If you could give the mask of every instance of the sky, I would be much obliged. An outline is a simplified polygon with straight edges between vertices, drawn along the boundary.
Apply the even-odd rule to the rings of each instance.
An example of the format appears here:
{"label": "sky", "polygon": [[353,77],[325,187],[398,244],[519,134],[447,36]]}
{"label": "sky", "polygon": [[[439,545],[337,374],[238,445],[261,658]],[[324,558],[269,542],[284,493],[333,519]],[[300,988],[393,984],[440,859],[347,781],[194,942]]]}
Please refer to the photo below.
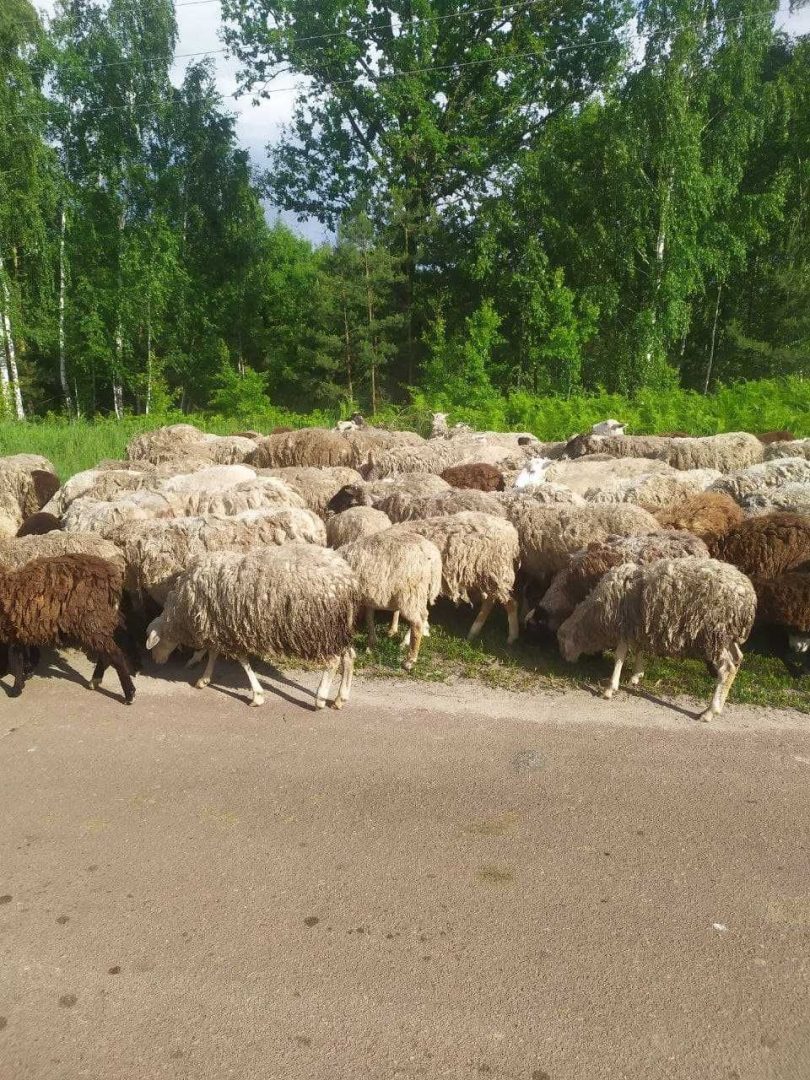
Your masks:
{"label": "sky", "polygon": [[[176,0],[176,12],[179,32],[177,54],[211,52],[216,65],[218,87],[223,96],[228,97],[230,106],[237,115],[237,131],[241,143],[249,152],[252,160],[259,169],[265,167],[267,162],[266,146],[278,137],[281,127],[289,117],[295,97],[294,93],[278,92],[254,107],[249,97],[231,98],[237,88],[236,75],[238,64],[226,56],[220,39],[221,23],[219,0]],[[810,5],[791,15],[787,4],[782,0],[778,22],[792,34],[810,33]],[[282,214],[282,218],[296,230],[316,241],[323,240],[327,234],[316,220],[298,222],[294,215]],[[172,72],[173,83],[180,85],[186,67],[195,58],[188,57],[177,59]],[[33,0],[36,7],[46,15],[53,14],[56,0]],[[288,74],[279,76],[275,84],[278,88],[292,86],[296,79]],[[271,207],[269,214],[271,218],[276,216]]]}

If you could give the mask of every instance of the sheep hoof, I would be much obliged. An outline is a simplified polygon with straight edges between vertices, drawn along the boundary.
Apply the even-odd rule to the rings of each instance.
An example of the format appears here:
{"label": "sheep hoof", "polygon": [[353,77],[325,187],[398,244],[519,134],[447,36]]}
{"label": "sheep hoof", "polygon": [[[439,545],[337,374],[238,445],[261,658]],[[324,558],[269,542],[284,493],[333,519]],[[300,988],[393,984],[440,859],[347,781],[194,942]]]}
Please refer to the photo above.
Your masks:
{"label": "sheep hoof", "polygon": [[602,693],[602,697],[607,700],[611,700],[614,695],[614,690],[609,687],[604,689]]}
{"label": "sheep hoof", "polygon": [[22,688],[12,687],[8,692],[9,697],[15,698],[19,697],[22,693]]}
{"label": "sheep hoof", "polygon": [[519,637],[515,636],[511,636],[507,638],[507,646],[511,646],[515,644]]}
{"label": "sheep hoof", "polygon": [[405,660],[402,664],[403,669],[407,672],[411,672],[413,670],[415,662],[411,660]]}
{"label": "sheep hoof", "polygon": [[207,687],[210,683],[210,679],[204,677],[200,677],[194,684],[195,688],[201,689]]}
{"label": "sheep hoof", "polygon": [[634,687],[639,685],[642,679],[643,675],[633,675],[630,680],[630,685],[634,686]]}
{"label": "sheep hoof", "polygon": [[395,638],[399,632],[398,628],[394,629],[389,628],[386,633],[387,638]]}
{"label": "sheep hoof", "polygon": [[713,719],[715,715],[710,708],[699,714],[698,720],[705,723],[709,722]]}
{"label": "sheep hoof", "polygon": [[373,652],[371,644],[367,644],[365,651],[366,655],[369,655]]}
{"label": "sheep hoof", "polygon": [[342,709],[344,702],[342,698],[337,698],[331,703],[331,707],[336,710]]}
{"label": "sheep hoof", "polygon": [[124,700],[126,705],[128,706],[132,704],[134,699],[134,692],[133,694],[126,696],[125,696]]}
{"label": "sheep hoof", "polygon": [[89,680],[89,688],[95,691],[99,689],[101,685],[101,680],[93,678]]}
{"label": "sheep hoof", "polygon": [[259,707],[265,705],[265,699],[263,695],[254,695],[251,700],[249,704],[253,707]]}
{"label": "sheep hoof", "polygon": [[326,705],[325,699],[317,698],[315,704],[315,709],[324,709]]}

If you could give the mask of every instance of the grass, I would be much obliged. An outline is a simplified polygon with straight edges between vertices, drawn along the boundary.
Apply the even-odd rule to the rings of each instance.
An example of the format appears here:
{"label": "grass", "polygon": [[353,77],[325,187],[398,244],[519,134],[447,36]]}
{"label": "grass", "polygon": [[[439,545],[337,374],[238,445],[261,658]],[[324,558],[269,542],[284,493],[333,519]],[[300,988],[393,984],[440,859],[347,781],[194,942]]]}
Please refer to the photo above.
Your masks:
{"label": "grass", "polygon": [[[479,642],[467,643],[465,636],[473,617],[472,608],[455,609],[441,601],[432,612],[430,637],[423,641],[418,664],[410,676],[420,681],[450,683],[460,679],[474,679],[492,688],[529,692],[563,692],[572,686],[591,689],[608,680],[613,666],[609,658],[590,658],[570,666],[561,659],[552,640],[533,643],[522,638],[513,646],[507,646],[505,616],[493,614]],[[810,714],[810,666],[789,655],[786,644],[756,633],[746,647],[745,658],[728,701],[738,703],[793,709]],[[651,659],[647,666],[641,689],[667,697],[686,697],[707,703],[715,684],[702,661]],[[367,654],[365,635],[357,635],[358,670],[371,677],[403,675],[398,641],[387,639],[382,631],[373,654]]]}

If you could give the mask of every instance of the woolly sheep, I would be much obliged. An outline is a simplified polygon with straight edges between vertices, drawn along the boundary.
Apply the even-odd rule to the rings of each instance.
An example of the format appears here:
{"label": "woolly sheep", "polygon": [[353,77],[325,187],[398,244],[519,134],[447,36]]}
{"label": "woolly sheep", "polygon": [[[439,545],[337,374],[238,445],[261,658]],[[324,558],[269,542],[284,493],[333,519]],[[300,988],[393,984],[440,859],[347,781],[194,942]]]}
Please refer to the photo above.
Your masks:
{"label": "woolly sheep", "polygon": [[787,457],[790,458],[801,458],[810,459],[810,438],[800,439],[799,440],[779,442],[765,446],[765,461],[774,460]]}
{"label": "woolly sheep", "polygon": [[310,511],[300,508],[278,508],[269,510],[251,511],[228,518],[202,517],[188,517],[127,524],[115,536],[124,554],[128,569],[127,585],[130,591],[141,597],[147,595],[159,605],[164,603],[174,580],[195,558],[209,553],[226,551],[241,552],[295,541],[322,546],[326,543],[325,527],[319,518]]}
{"label": "woolly sheep", "polygon": [[526,488],[519,490],[509,489],[498,494],[498,498],[502,505],[507,508],[512,505],[526,503],[541,506],[550,506],[562,504],[575,505],[584,505],[585,501],[583,497],[564,485],[550,482],[546,482],[535,487]]}
{"label": "woolly sheep", "polygon": [[23,537],[31,535],[44,535],[57,530],[61,530],[61,522],[55,515],[41,511],[28,516],[23,522],[16,534],[17,537]]}
{"label": "woolly sheep", "polygon": [[656,517],[663,528],[678,530],[687,530],[704,540],[721,535],[743,520],[743,515],[739,506],[731,497],[723,493],[708,491],[684,495],[667,506],[659,508],[654,511]]}
{"label": "woolly sheep", "polygon": [[726,492],[739,503],[746,497],[780,487],[788,483],[810,483],[810,460],[800,457],[773,459],[730,474],[721,478],[711,485],[710,490]]}
{"label": "woolly sheep", "polygon": [[599,436],[613,435],[614,436],[623,436],[625,433],[625,424],[613,419],[606,419],[608,420],[593,424],[591,428],[591,434]]}
{"label": "woolly sheep", "polygon": [[521,572],[547,586],[555,573],[567,566],[572,554],[585,548],[590,542],[603,540],[612,535],[631,535],[657,532],[661,530],[658,522],[649,512],[631,504],[541,507],[529,499],[519,503],[513,503],[508,508],[509,519],[516,527],[520,540]]}
{"label": "woolly sheep", "polygon": [[493,465],[479,462],[448,467],[439,475],[455,489],[475,489],[486,492],[502,491],[505,487],[505,480],[502,472]]}
{"label": "woolly sheep", "polygon": [[28,470],[8,467],[0,470],[0,505],[10,513],[16,512],[22,520],[43,508],[59,489],[59,481],[53,473],[45,470]]}
{"label": "woolly sheep", "polygon": [[327,514],[340,513],[353,506],[367,505],[380,509],[388,508],[385,512],[397,519],[404,513],[404,509],[412,499],[451,491],[450,485],[436,474],[411,473],[376,481],[350,483],[341,488],[329,501],[326,508]]}
{"label": "woolly sheep", "polygon": [[274,477],[256,477],[220,491],[210,491],[183,493],[167,493],[172,516],[234,516],[250,510],[281,508],[305,508],[304,499],[284,481]]}
{"label": "woolly sheep", "polygon": [[69,531],[92,532],[104,536],[108,535],[124,523],[154,519],[160,516],[172,516],[172,506],[168,497],[149,491],[137,491],[126,497],[108,502],[85,498],[75,500],[69,507],[62,519],[63,530]]}
{"label": "woolly sheep", "polygon": [[701,492],[721,475],[716,470],[690,470],[674,471],[666,473],[653,473],[621,480],[604,488],[592,488],[585,492],[585,501],[597,503],[626,502],[641,505],[651,510],[669,505],[689,494]]}
{"label": "woolly sheep", "polygon": [[717,671],[717,681],[711,703],[699,718],[705,722],[720,714],[743,657],[741,647],[750,634],[756,610],[756,596],[750,580],[732,566],[712,559],[690,557],[657,561],[647,565],[625,564],[608,571],[596,587],[559,629],[558,639],[564,659],[575,662],[581,655],[611,649],[615,651],[615,664],[609,688],[603,692],[608,699],[618,690],[622,667],[629,652],[635,658],[631,684],[637,685],[643,674],[643,655],[650,654],[661,656],[702,658]]}
{"label": "woolly sheep", "polygon": [[810,648],[810,571],[800,572],[792,571],[772,579],[754,578],[753,582],[757,596],[757,621],[788,631],[790,648],[799,653],[807,653]]}
{"label": "woolly sheep", "polygon": [[484,513],[505,517],[506,511],[495,492],[487,492],[471,488],[467,489],[452,489],[437,494],[403,499],[400,492],[386,498],[378,500],[377,506],[384,511],[392,521],[404,521],[422,518],[452,515],[461,512],[471,512]]}
{"label": "woolly sheep", "polygon": [[548,458],[537,457],[530,460],[527,464],[524,469],[520,471],[514,482],[514,488],[518,490],[529,489],[534,488],[546,481],[546,472],[548,468],[552,463],[552,459]]}
{"label": "woolly sheep", "polygon": [[775,513],[745,520],[722,535],[708,540],[712,556],[730,563],[749,576],[773,579],[810,561],[810,517],[787,513]]}
{"label": "woolly sheep", "polygon": [[810,515],[810,483],[788,483],[781,487],[769,489],[765,492],[760,492],[744,497],[741,501],[741,505],[745,513],[751,515],[783,511]]}
{"label": "woolly sheep", "polygon": [[448,423],[447,425],[448,414],[441,412],[434,412],[431,417],[431,425],[430,438],[432,439],[448,437],[449,433]]}
{"label": "woolly sheep", "polygon": [[[409,623],[408,652],[403,664],[406,671],[411,671],[417,660],[422,638],[427,628],[429,607],[435,602],[442,585],[442,558],[438,547],[424,536],[388,528],[340,548],[340,554],[354,571],[358,584],[360,603],[364,608],[370,648],[376,643],[375,610],[391,611],[401,616]],[[393,633],[398,625],[398,619],[393,625]]]}
{"label": "woolly sheep", "polygon": [[56,469],[49,459],[41,455],[23,453],[19,454],[0,457],[0,471],[7,469],[30,472],[43,471],[56,475]]}
{"label": "woolly sheep", "polygon": [[329,517],[326,521],[326,535],[328,547],[339,548],[354,541],[374,534],[390,527],[391,521],[384,512],[365,505],[352,507],[343,512]]}
{"label": "woolly sheep", "polygon": [[616,457],[641,457],[661,460],[678,469],[714,468],[724,473],[738,470],[763,460],[764,447],[755,436],[742,431],[713,436],[693,438],[666,438],[658,436],[578,436],[569,442],[565,455],[575,459],[584,455],[606,453]]}
{"label": "woolly sheep", "polygon": [[191,473],[183,473],[164,479],[156,486],[156,490],[174,493],[184,493],[217,492],[256,479],[255,470],[243,465],[219,465]]}
{"label": "woolly sheep", "polygon": [[331,499],[346,485],[362,483],[362,478],[356,470],[345,467],[286,467],[275,469],[261,469],[258,475],[275,477],[282,480],[300,496],[307,508],[322,516],[326,511]]}
{"label": "woolly sheep", "polygon": [[123,580],[121,567],[93,555],[68,554],[55,557],[33,559],[14,569],[0,565],[0,641],[9,646],[9,662],[14,678],[13,696],[18,696],[25,686],[25,653],[45,647],[71,646],[80,649],[97,663],[90,683],[93,688],[97,688],[107,667],[112,665],[118,674],[126,703],[132,703],[135,693],[124,649],[134,649],[125,629],[121,608]]}
{"label": "woolly sheep", "polygon": [[525,450],[517,445],[503,445],[480,438],[468,436],[460,439],[435,439],[421,445],[405,446],[370,451],[364,464],[357,466],[365,480],[377,480],[405,473],[424,472],[439,474],[450,466],[476,462],[488,463],[504,470],[513,466],[521,468],[527,456]]}
{"label": "woolly sheep", "polygon": [[468,634],[468,641],[478,636],[496,603],[504,605],[508,620],[508,643],[515,641],[519,633],[517,603],[514,596],[515,577],[519,554],[519,542],[516,529],[505,519],[484,513],[464,512],[451,515],[408,521],[392,526],[392,530],[418,533],[436,545],[442,556],[442,595],[455,604],[481,602],[481,607]]}
{"label": "woolly sheep", "polygon": [[784,429],[780,429],[759,433],[757,433],[757,438],[766,446],[770,446],[774,444],[796,441],[796,437],[791,430]]}
{"label": "woolly sheep", "polygon": [[584,497],[588,491],[595,489],[603,490],[613,487],[626,480],[660,474],[671,475],[676,471],[663,462],[640,458],[608,458],[600,459],[590,456],[570,461],[556,462],[549,466],[545,473],[546,481],[561,484]]}
{"label": "woolly sheep", "polygon": [[291,543],[244,553],[224,552],[198,558],[179,576],[168,597],[164,611],[149,626],[146,644],[157,664],[164,663],[179,644],[209,655],[205,669],[196,686],[208,686],[219,654],[237,660],[246,672],[252,690],[251,705],[264,704],[264,692],[250,665],[250,657],[280,656],[326,664],[316,697],[316,708],[324,708],[333,676],[342,660],[342,678],[333,706],[339,709],[350,694],[354,660],[352,641],[358,598],[357,580],[346,562],[331,550],[310,545]]}
{"label": "woolly sheep", "polygon": [[206,460],[213,464],[225,465],[239,463],[255,449],[255,441],[239,436],[215,436],[201,431],[192,425],[178,424],[143,433],[130,440],[126,450],[127,458],[132,461],[145,460],[154,464],[181,462],[186,458]]}
{"label": "woolly sheep", "polygon": [[630,562],[643,565],[665,558],[670,559],[692,556],[708,558],[710,553],[702,540],[688,532],[668,530],[659,532],[625,537],[609,537],[603,541],[589,544],[586,549],[573,555],[568,566],[555,575],[550,586],[534,611],[529,613],[525,622],[542,626],[553,633],[572,614],[578,604],[592,591],[604,574],[615,566]]}
{"label": "woolly sheep", "polygon": [[0,565],[8,569],[16,569],[35,559],[59,557],[65,555],[93,555],[117,566],[122,573],[124,569],[124,559],[121,551],[115,544],[92,533],[54,531],[43,535],[31,535],[0,541]]}
{"label": "woolly sheep", "polygon": [[320,428],[306,428],[286,433],[269,436],[255,444],[253,451],[246,459],[246,463],[257,468],[332,466],[358,467],[372,453],[390,448],[412,445],[424,446],[424,439],[412,432],[393,432],[367,428],[342,433]]}

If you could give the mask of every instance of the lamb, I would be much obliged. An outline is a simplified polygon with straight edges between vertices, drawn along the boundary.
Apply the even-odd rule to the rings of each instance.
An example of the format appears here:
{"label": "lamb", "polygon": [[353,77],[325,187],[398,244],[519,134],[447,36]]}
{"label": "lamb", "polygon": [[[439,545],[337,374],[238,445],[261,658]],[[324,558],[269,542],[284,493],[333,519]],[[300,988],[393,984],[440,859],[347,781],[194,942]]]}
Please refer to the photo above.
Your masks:
{"label": "lamb", "polygon": [[23,522],[16,534],[17,537],[23,537],[31,535],[44,535],[57,530],[61,530],[61,522],[55,515],[41,511],[27,517]]}
{"label": "lamb", "polygon": [[739,503],[746,497],[780,487],[787,483],[810,483],[810,460],[800,457],[792,457],[769,460],[722,477],[711,485],[710,490],[726,492]]}
{"label": "lamb", "polygon": [[556,574],[550,586],[535,609],[527,616],[525,621],[555,632],[594,588],[609,569],[627,562],[643,565],[665,558],[669,559],[693,556],[708,558],[709,552],[704,542],[690,532],[668,531],[623,537],[609,537],[601,542],[592,543],[584,550],[573,555],[568,566]]}
{"label": "lamb", "polygon": [[403,664],[405,671],[411,671],[417,660],[423,635],[427,632],[429,607],[435,602],[442,585],[442,556],[437,546],[423,536],[389,528],[341,547],[340,554],[354,571],[358,582],[360,602],[365,611],[369,648],[376,644],[375,611],[379,609],[396,613],[391,633],[395,633],[400,615],[409,623],[408,652]]}
{"label": "lamb", "polygon": [[326,537],[328,546],[336,549],[360,539],[374,534],[390,527],[391,521],[385,513],[370,506],[356,506],[328,518],[326,522]]}
{"label": "lamb", "polygon": [[316,708],[324,708],[333,676],[342,661],[342,679],[332,707],[340,709],[350,693],[355,655],[352,640],[358,601],[358,583],[348,564],[335,551],[310,545],[293,543],[244,553],[215,553],[198,558],[179,576],[168,596],[164,611],[149,626],[146,644],[158,664],[164,663],[179,644],[208,654],[206,667],[196,686],[208,686],[219,654],[238,660],[248,676],[252,693],[251,704],[257,706],[264,704],[264,692],[250,665],[249,657],[281,656],[327,664],[316,695]]}
{"label": "lamb", "polygon": [[449,437],[449,430],[447,422],[448,414],[443,412],[434,412],[431,417],[431,423],[430,438],[433,439]]}
{"label": "lamb", "polygon": [[517,529],[520,540],[521,571],[545,587],[549,586],[552,576],[567,566],[573,554],[585,548],[591,542],[603,540],[612,535],[631,535],[659,532],[659,522],[649,512],[631,504],[543,507],[528,500],[508,506],[509,519]]}
{"label": "lamb", "polygon": [[713,468],[723,473],[732,472],[762,461],[764,453],[763,445],[756,437],[745,432],[736,432],[700,438],[666,438],[658,436],[578,436],[567,444],[566,457],[577,458],[585,455],[606,453],[616,457],[643,457],[664,461],[678,469]]}
{"label": "lamb", "polygon": [[0,641],[8,645],[9,664],[14,676],[13,696],[21,695],[26,680],[25,657],[28,650],[37,651],[44,647],[72,646],[80,649],[96,662],[90,685],[97,689],[107,667],[113,665],[118,675],[126,703],[131,705],[135,692],[124,649],[134,650],[127,633],[121,609],[123,586],[121,567],[96,556],[71,554],[48,558],[37,558],[15,569],[0,566]]}
{"label": "lamb", "polygon": [[451,515],[408,521],[392,526],[392,531],[418,533],[436,545],[442,557],[442,579],[441,594],[453,602],[473,603],[480,600],[481,608],[468,634],[468,641],[478,637],[496,602],[502,604],[507,612],[509,645],[515,641],[519,632],[517,603],[514,596],[516,570],[519,554],[518,533],[506,519],[483,513],[463,512]]}
{"label": "lamb", "polygon": [[773,579],[754,577],[753,582],[757,597],[757,621],[786,630],[789,636],[790,647],[797,653],[807,653],[810,648],[810,568],[802,572],[795,571],[782,574]]}
{"label": "lamb", "polygon": [[705,541],[723,534],[743,520],[743,514],[738,504],[727,494],[711,491],[704,491],[693,494],[687,494],[674,501],[670,505],[654,509],[654,513],[661,526],[666,529],[681,530],[688,530]]}
{"label": "lamb", "polygon": [[298,508],[279,508],[274,510],[250,511],[229,518],[191,517],[130,523],[113,535],[121,547],[128,567],[127,584],[129,591],[143,600],[146,595],[159,605],[164,603],[175,579],[195,558],[209,553],[226,551],[241,552],[297,541],[301,544],[326,545],[325,525],[309,510]]}
{"label": "lamb", "polygon": [[300,496],[307,508],[322,516],[326,513],[329,503],[344,486],[362,483],[362,478],[356,470],[345,467],[285,467],[274,469],[260,469],[258,475],[273,477],[281,480]]}
{"label": "lamb", "polygon": [[709,540],[708,545],[713,557],[730,563],[749,576],[773,579],[810,561],[810,517],[787,513],[775,513],[745,520],[722,535]]}
{"label": "lamb", "polygon": [[615,664],[609,688],[604,691],[605,698],[611,698],[619,686],[623,664],[629,652],[635,657],[631,685],[637,685],[643,674],[643,654],[703,658],[718,674],[711,705],[699,716],[704,722],[720,714],[742,660],[742,646],[752,630],[756,609],[756,597],[753,586],[746,576],[726,563],[699,557],[660,560],[644,566],[628,563],[609,570],[593,591],[561,626],[557,636],[564,659],[575,662],[580,655],[614,649]]}
{"label": "lamb", "polygon": [[485,492],[503,491],[505,487],[505,480],[502,472],[494,466],[486,463],[472,463],[448,467],[440,474],[443,479],[454,488],[461,489],[475,489]]}

